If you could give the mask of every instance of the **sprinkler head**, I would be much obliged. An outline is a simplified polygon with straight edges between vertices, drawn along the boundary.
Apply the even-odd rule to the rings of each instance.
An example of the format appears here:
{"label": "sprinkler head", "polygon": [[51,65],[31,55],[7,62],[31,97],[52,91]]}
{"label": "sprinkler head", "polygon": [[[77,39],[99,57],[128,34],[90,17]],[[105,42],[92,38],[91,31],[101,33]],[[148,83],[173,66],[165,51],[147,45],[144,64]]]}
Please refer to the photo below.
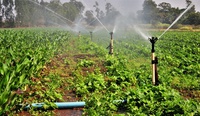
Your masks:
{"label": "sprinkler head", "polygon": [[156,37],[151,37],[153,38],[148,38],[151,43],[153,44],[159,39]]}
{"label": "sprinkler head", "polygon": [[111,32],[108,34],[113,35],[113,32]]}
{"label": "sprinkler head", "polygon": [[91,34],[94,32],[90,31],[90,35]]}

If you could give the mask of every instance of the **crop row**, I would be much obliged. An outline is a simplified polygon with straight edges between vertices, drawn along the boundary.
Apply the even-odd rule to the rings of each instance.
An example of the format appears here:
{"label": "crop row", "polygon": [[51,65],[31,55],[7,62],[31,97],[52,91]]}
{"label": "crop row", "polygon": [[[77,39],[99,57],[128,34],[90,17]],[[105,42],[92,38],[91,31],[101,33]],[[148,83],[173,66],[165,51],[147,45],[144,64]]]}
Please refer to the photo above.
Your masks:
{"label": "crop row", "polygon": [[[94,35],[92,41],[90,41],[89,36],[85,36],[77,38],[70,37],[68,33],[61,31],[30,31],[20,30],[16,31],[10,30],[2,30],[0,33],[1,40],[0,38],[1,52],[0,61],[2,61],[0,65],[0,85],[1,89],[0,102],[1,106],[0,113],[4,113],[14,107],[15,104],[19,104],[16,96],[13,96],[13,92],[19,89],[25,89],[26,85],[31,79],[31,77],[41,77],[40,73],[46,63],[50,62],[50,59],[56,54],[66,54],[66,49],[71,50],[71,55],[82,53],[90,54],[91,58],[86,57],[85,59],[75,61],[78,62],[77,63],[71,74],[72,79],[66,80],[70,89],[71,89],[75,92],[77,96],[81,97],[86,103],[84,110],[84,115],[168,115],[200,115],[200,104],[194,100],[185,100],[178,91],[172,88],[199,90],[199,68],[200,51],[199,47],[200,43],[199,34],[196,32],[167,32],[156,44],[156,54],[159,60],[158,69],[160,85],[158,86],[152,86],[151,79],[151,45],[149,41],[142,39],[139,35],[131,33],[124,36],[115,36],[114,41],[114,56],[107,55],[106,47],[109,45],[109,36],[104,36],[101,34],[100,36]],[[48,83],[42,84],[43,81],[36,81],[40,84],[36,88],[42,91],[35,91],[30,93],[30,95],[35,94],[40,98],[50,96],[48,91],[41,90],[44,86],[48,87]],[[57,76],[53,75],[48,76],[52,81],[51,87],[58,87],[62,82],[56,81]],[[69,59],[64,59],[65,63],[72,65]],[[57,98],[61,97],[55,93],[56,98]],[[54,102],[55,98],[53,98],[49,101]],[[38,102],[42,102],[43,98]],[[69,39],[71,40],[69,45]],[[74,50],[79,49],[79,51]]]}
{"label": "crop row", "polygon": [[59,37],[55,33],[54,31],[47,31],[25,30],[1,30],[0,33],[0,48],[1,46],[0,55],[1,53],[0,60],[0,95],[0,114],[4,113],[8,111],[19,103],[19,98],[17,101],[16,92],[16,91],[21,90],[25,91],[26,87],[25,85],[29,84],[31,79],[29,78],[33,77],[37,77],[42,69],[43,69],[45,64],[50,61],[50,58],[55,54],[58,49],[58,46],[62,47],[62,43],[67,40],[69,35],[65,32],[60,32]]}
{"label": "crop row", "polygon": [[[107,68],[106,73],[103,74],[97,71],[85,77],[80,76],[77,74],[75,86],[77,94],[85,97],[86,104],[85,115],[111,115],[115,114],[128,115],[189,115],[199,115],[199,103],[192,100],[184,100],[180,93],[172,88],[199,90],[199,61],[200,57],[199,53],[199,34],[196,32],[169,32],[156,43],[156,54],[159,59],[158,69],[160,85],[156,87],[151,85],[151,57],[151,44],[146,40],[142,39],[138,36],[133,35],[127,36],[121,38],[116,36],[114,39],[114,56],[108,57],[105,58],[104,66]],[[109,36],[105,37],[100,37],[100,39],[92,40],[96,43],[106,48],[106,45],[109,45]],[[113,102],[117,100],[122,101],[126,102]]]}

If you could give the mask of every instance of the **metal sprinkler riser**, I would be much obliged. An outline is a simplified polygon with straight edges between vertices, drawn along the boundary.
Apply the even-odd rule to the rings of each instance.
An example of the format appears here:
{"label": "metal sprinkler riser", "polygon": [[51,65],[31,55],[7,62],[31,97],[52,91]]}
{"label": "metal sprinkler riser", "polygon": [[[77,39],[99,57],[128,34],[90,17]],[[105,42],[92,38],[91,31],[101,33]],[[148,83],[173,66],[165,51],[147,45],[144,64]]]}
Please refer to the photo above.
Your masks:
{"label": "metal sprinkler riser", "polygon": [[155,52],[154,54],[155,50],[155,44],[158,39],[157,37],[151,37],[153,38],[149,38],[149,40],[152,44],[152,50],[151,48],[152,56],[152,81],[153,85],[158,85],[158,78],[157,65],[156,65],[158,62],[157,57],[155,57]]}
{"label": "metal sprinkler riser", "polygon": [[91,31],[90,30],[91,41],[93,37],[92,36],[93,32]]}
{"label": "metal sprinkler riser", "polygon": [[111,54],[112,56],[113,52],[113,32],[111,32],[109,33],[111,37],[110,44],[110,49],[109,54]]}
{"label": "metal sprinkler riser", "polygon": [[80,39],[81,35],[81,31],[78,32],[78,36]]}

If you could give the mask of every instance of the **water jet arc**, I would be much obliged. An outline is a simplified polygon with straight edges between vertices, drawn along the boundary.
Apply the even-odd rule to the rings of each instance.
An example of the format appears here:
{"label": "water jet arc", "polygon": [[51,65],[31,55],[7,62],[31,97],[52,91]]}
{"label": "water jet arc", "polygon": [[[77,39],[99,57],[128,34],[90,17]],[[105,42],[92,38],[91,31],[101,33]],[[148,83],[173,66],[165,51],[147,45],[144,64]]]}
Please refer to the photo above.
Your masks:
{"label": "water jet arc", "polygon": [[[61,15],[57,13],[49,8],[45,6],[43,6],[36,2],[31,0],[28,0],[28,1],[33,3],[41,7],[43,7],[47,10],[52,13],[59,19],[66,24],[68,24],[64,21],[66,21],[71,24],[79,27],[89,32],[88,30],[83,27],[78,25],[72,21]],[[63,19],[64,19],[64,20],[63,21]]]}
{"label": "water jet arc", "polygon": [[186,12],[194,6],[193,4],[190,4],[186,9],[185,11],[181,13],[173,23],[157,38],[159,39],[173,26]]}
{"label": "water jet arc", "polygon": [[[109,32],[107,28],[105,26],[99,19],[97,16],[95,16],[93,12],[92,13],[90,9],[89,11],[97,20],[103,27],[107,32]],[[87,7],[89,6],[84,2],[84,0],[83,1]]]}

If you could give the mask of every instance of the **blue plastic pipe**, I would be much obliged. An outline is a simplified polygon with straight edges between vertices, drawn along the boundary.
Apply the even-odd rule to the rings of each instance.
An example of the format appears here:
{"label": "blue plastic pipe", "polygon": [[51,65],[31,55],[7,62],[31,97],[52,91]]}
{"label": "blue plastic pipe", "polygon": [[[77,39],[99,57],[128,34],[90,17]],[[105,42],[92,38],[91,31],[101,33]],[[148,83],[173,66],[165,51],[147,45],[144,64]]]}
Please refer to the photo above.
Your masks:
{"label": "blue plastic pipe", "polygon": [[[86,103],[81,101],[79,102],[57,102],[53,103],[58,107],[56,108],[60,109],[75,108],[77,108],[84,107]],[[26,110],[31,108],[30,107],[38,108],[39,108],[39,109],[44,107],[42,106],[46,103],[32,103],[31,105],[27,105],[24,109]],[[119,102],[124,103],[127,101],[125,100],[115,100],[113,101],[114,103]]]}
{"label": "blue plastic pipe", "polygon": [[[85,102],[55,102],[54,104],[56,105],[58,109],[73,108],[84,107],[85,106]],[[24,109],[30,109],[30,107],[38,108],[42,108],[45,103],[32,103],[31,105],[27,105]]]}

